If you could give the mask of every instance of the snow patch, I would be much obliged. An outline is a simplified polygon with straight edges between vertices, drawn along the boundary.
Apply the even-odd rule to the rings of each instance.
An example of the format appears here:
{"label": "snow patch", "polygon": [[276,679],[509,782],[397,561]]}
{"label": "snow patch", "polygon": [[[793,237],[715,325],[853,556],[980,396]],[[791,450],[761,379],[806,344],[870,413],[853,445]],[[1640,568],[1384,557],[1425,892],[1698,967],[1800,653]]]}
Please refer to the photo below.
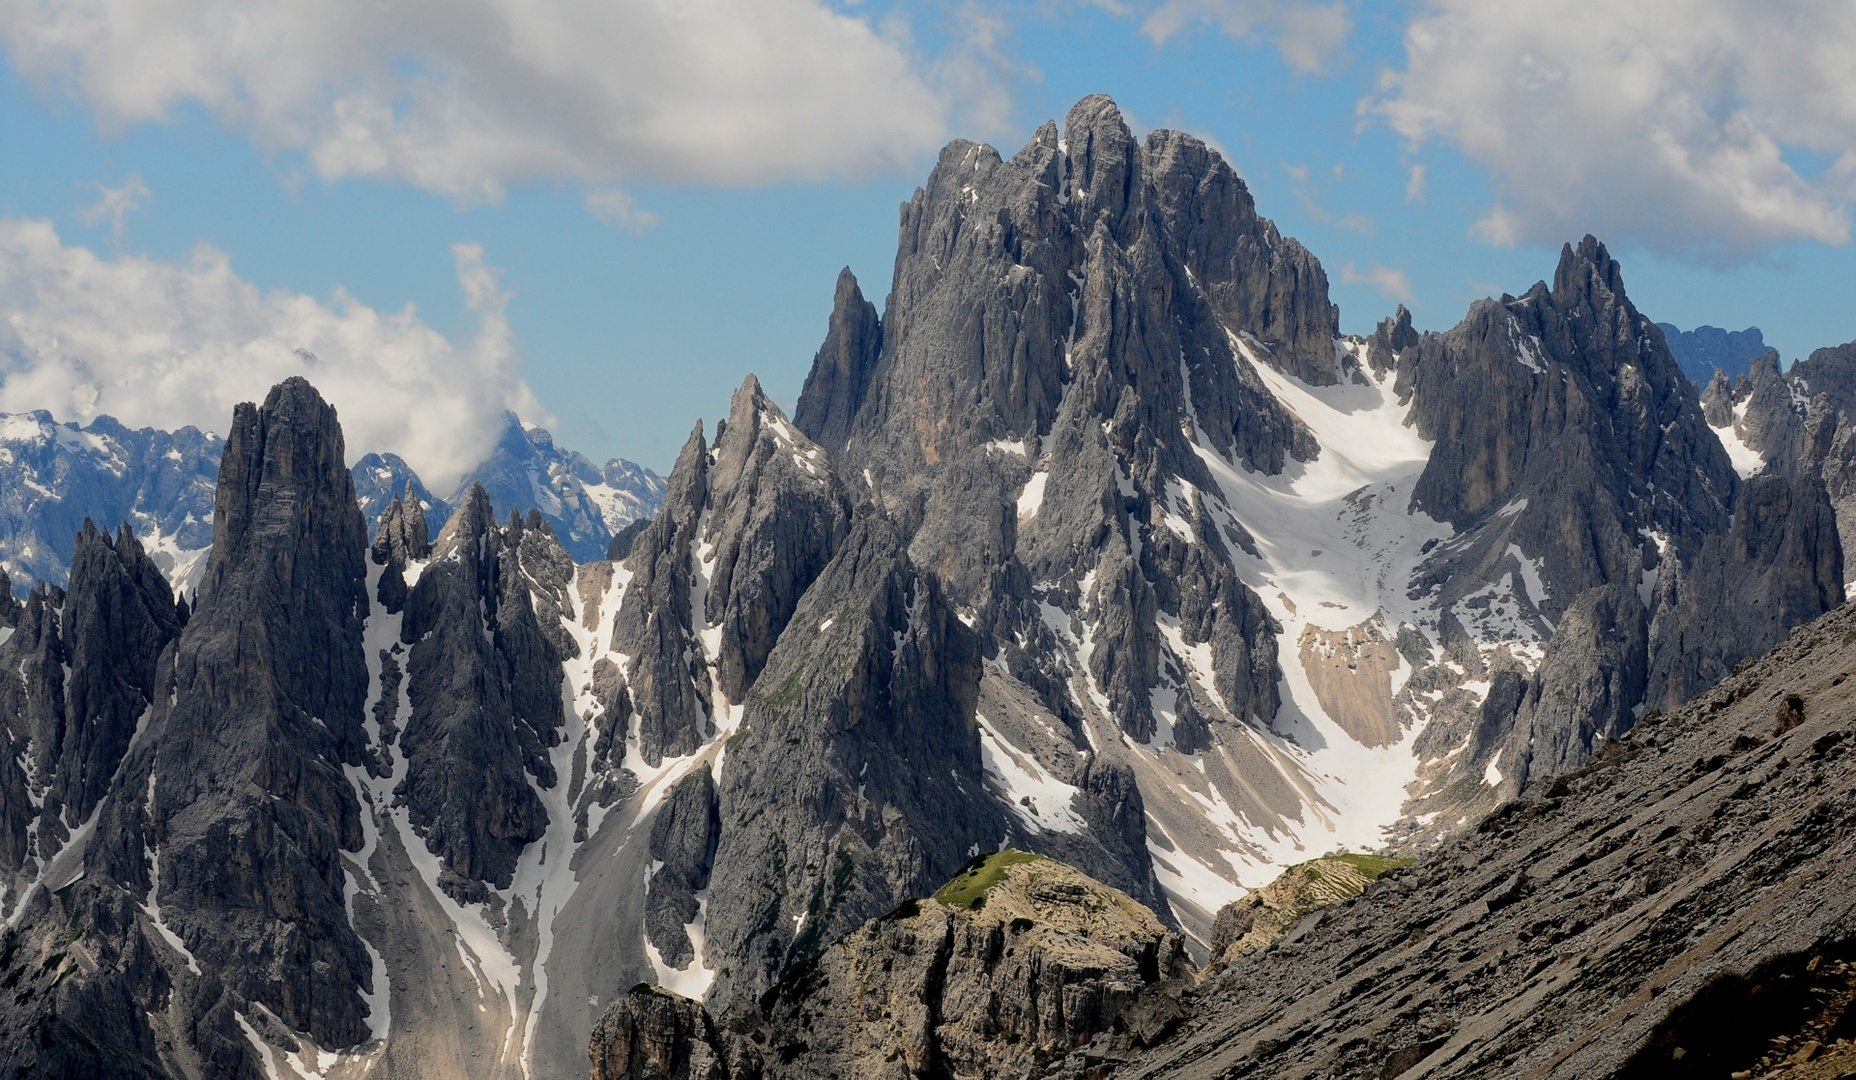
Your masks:
{"label": "snow patch", "polygon": [[1041,506],[1048,477],[1048,472],[1039,472],[1033,474],[1026,483],[1017,500],[1018,516],[1022,518],[1035,516]]}
{"label": "snow patch", "polygon": [[1765,463],[1761,454],[1745,443],[1739,432],[1739,425],[1743,421],[1748,402],[1742,402],[1732,411],[1732,422],[1724,427],[1712,428],[1727,454],[1734,469],[1741,479],[1749,479],[1758,474],[1764,467]]}
{"label": "snow patch", "polygon": [[983,715],[975,714],[981,739],[983,771],[987,779],[993,783],[1019,821],[1031,832],[1057,832],[1075,835],[1085,831],[1086,825],[1071,807],[1078,789],[1055,778],[1043,770],[1035,759],[1012,746]]}

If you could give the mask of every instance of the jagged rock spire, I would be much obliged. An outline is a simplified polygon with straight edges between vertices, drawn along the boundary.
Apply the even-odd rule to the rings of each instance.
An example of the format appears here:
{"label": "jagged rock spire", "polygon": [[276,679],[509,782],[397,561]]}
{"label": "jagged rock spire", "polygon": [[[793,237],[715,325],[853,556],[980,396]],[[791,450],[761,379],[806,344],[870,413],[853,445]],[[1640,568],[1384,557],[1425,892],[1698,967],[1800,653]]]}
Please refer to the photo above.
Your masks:
{"label": "jagged rock spire", "polygon": [[848,265],[839,274],[825,341],[816,356],[793,417],[793,424],[832,454],[840,450],[849,437],[852,422],[863,402],[881,355],[882,329],[875,306],[865,299]]}

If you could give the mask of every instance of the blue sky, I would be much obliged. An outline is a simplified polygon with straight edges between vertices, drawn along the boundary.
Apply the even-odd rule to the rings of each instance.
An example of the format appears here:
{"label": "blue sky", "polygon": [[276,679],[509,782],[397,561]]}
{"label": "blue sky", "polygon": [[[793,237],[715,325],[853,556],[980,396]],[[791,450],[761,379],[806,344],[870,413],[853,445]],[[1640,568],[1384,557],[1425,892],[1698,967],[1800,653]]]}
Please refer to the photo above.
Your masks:
{"label": "blue sky", "polygon": [[[588,42],[590,59],[531,64],[500,52],[498,29],[461,15],[436,28],[343,21],[343,10],[276,27],[277,55],[217,35],[213,13],[242,4],[173,5],[170,26],[148,27],[129,1],[0,9],[0,139],[0,302],[15,332],[0,338],[0,409],[49,408],[62,420],[108,410],[135,422],[212,422],[288,368],[299,336],[349,424],[351,450],[396,449],[437,475],[463,468],[479,442],[461,433],[507,405],[549,421],[559,441],[599,459],[620,454],[664,472],[697,418],[713,421],[748,371],[790,404],[822,336],[838,267],[849,264],[879,305],[888,288],[898,213],[947,136],[978,137],[1009,153],[1085,93],[1110,93],[1137,129],[1184,127],[1220,147],[1250,184],[1262,211],[1324,261],[1348,332],[1366,332],[1402,298],[1423,330],[1453,326],[1473,298],[1550,277],[1560,241],[1591,230],[1612,244],[1638,306],[1662,322],[1761,328],[1787,360],[1856,337],[1856,258],[1847,241],[1856,109],[1836,55],[1856,40],[1844,5],[1796,4],[1777,16],[1730,0],[1683,0],[1640,26],[1613,5],[1583,2],[1542,15],[1536,5],[1303,3],[1293,0],[828,5],[816,0],[704,5],[716,25],[665,29],[646,15],[588,16],[577,0],[540,4]],[[679,58],[674,70],[630,82],[601,70],[601,38]],[[300,54],[332,75],[294,73],[276,57]],[[1825,54],[1816,82],[1802,40]]]}

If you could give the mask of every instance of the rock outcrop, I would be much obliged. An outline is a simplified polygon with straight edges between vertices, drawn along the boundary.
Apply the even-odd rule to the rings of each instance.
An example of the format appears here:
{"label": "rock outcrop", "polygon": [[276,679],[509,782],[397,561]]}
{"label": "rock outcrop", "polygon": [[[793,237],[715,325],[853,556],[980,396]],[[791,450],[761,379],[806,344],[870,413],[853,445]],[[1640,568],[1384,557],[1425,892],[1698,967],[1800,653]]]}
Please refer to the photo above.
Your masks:
{"label": "rock outcrop", "polygon": [[1358,896],[1384,873],[1413,863],[1412,859],[1360,854],[1338,853],[1289,867],[1274,881],[1219,909],[1208,946],[1212,966],[1286,938],[1292,944],[1308,934],[1323,918],[1322,909]]}
{"label": "rock outcrop", "polygon": [[1001,805],[985,800],[980,741],[972,722],[981,664],[977,639],[957,618],[934,579],[914,569],[892,524],[875,514],[859,515],[842,547],[792,616],[807,632],[782,639],[748,701],[719,783],[721,836],[715,857],[707,931],[719,1000],[760,994],[790,966],[836,937],[952,875],[977,845],[990,845],[1009,831]]}
{"label": "rock outcrop", "polygon": [[334,412],[306,382],[295,378],[275,388],[262,406],[239,406],[221,464],[213,518],[215,543],[198,600],[183,630],[166,585],[131,537],[83,531],[70,595],[34,594],[15,639],[30,629],[42,644],[58,607],[72,666],[63,718],[83,718],[94,730],[58,768],[66,803],[97,807],[62,845],[41,821],[36,878],[14,895],[4,949],[17,991],[0,1027],[1,1055],[22,1075],[154,1076],[172,1069],[230,1075],[259,1071],[240,1028],[253,1017],[340,1047],[367,1039],[372,965],[347,916],[340,852],[362,846],[361,811],[342,769],[362,764],[367,742],[361,719],[369,681],[360,643],[366,610],[365,535]]}
{"label": "rock outcrop", "polygon": [[[789,424],[751,376],[734,395],[727,423],[719,425],[714,449],[707,447],[699,426],[683,450],[668,482],[664,510],[634,541],[626,564],[632,575],[628,601],[615,617],[614,647],[633,659],[629,677],[631,700],[639,715],[639,745],[645,764],[655,768],[664,758],[687,755],[714,733],[712,714],[742,704],[800,599],[846,537],[851,509],[824,453]],[[700,640],[705,632],[716,635],[713,647]]]}
{"label": "rock outcrop", "polygon": [[1044,1075],[1097,1036],[1113,1035],[1124,1048],[1160,1040],[1180,1018],[1175,1001],[1192,972],[1180,939],[1142,905],[1058,862],[1009,850],[974,861],[932,899],[914,900],[856,930],[791,970],[753,1005],[715,1019],[697,1003],[642,986],[606,1009],[589,1046],[596,1080],[622,1080],[682,1076],[729,1080],[771,1080],[829,1075],[881,1077],[958,1076],[984,1078]]}
{"label": "rock outcrop", "polygon": [[[1627,299],[1619,265],[1594,238],[1564,248],[1552,285],[1538,284],[1524,296],[1476,302],[1465,322],[1443,335],[1424,335],[1398,360],[1396,387],[1412,401],[1412,422],[1436,445],[1412,494],[1412,507],[1452,524],[1460,535],[1423,563],[1413,587],[1435,591],[1445,661],[1498,678],[1506,670],[1523,680],[1524,691],[1498,711],[1486,696],[1475,750],[1429,777],[1416,810],[1466,776],[1499,776],[1502,793],[1579,765],[1602,740],[1625,732],[1649,708],[1672,708],[1840,601],[1842,554],[1824,484],[1814,476],[1782,474],[1743,480],[1657,330]],[[1491,656],[1463,640],[1485,635],[1505,591],[1519,610],[1521,647]],[[1774,420],[1753,439],[1792,445],[1796,430]],[[1461,807],[1446,795],[1432,811],[1455,815],[1493,805],[1488,797]],[[1770,359],[1760,383],[1790,401]],[[1510,586],[1488,595],[1507,573]]]}

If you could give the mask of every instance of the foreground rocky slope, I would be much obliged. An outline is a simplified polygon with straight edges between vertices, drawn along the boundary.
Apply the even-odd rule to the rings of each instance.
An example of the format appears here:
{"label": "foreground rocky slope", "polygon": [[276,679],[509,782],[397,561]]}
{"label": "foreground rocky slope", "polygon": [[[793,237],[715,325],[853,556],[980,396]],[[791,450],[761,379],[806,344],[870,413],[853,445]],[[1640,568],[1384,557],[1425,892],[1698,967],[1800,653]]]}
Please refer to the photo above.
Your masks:
{"label": "foreground rocky slope", "polygon": [[1726,1076],[1782,1046],[1849,1035],[1850,1018],[1836,1019],[1849,994],[1827,985],[1792,1008],[1766,1010],[1752,993],[1759,980],[1736,981],[1724,974],[1768,972],[1770,993],[1782,993],[1778,975],[1847,971],[1856,919],[1856,700],[1856,610],[1847,606],[1791,634],[1782,646],[1678,711],[1650,718],[1578,771],[1532,788],[1412,867],[1388,873],[1356,900],[1323,911],[1293,940],[1245,957],[1208,976],[1194,995],[1192,1021],[1166,1045],[1120,1064],[1116,1077]]}
{"label": "foreground rocky slope", "polygon": [[1157,1038],[1179,1015],[1173,1002],[1192,972],[1178,935],[1167,930],[1146,907],[1058,862],[1009,850],[974,862],[932,899],[911,902],[853,932],[789,973],[758,1002],[716,1018],[698,1003],[641,986],[610,1006],[594,1029],[589,1047],[594,1080],[684,1076],[731,1080],[845,1076],[901,1078],[919,1076],[1016,1077],[1060,1058],[1098,1034],[1133,1028],[1133,1037]]}

